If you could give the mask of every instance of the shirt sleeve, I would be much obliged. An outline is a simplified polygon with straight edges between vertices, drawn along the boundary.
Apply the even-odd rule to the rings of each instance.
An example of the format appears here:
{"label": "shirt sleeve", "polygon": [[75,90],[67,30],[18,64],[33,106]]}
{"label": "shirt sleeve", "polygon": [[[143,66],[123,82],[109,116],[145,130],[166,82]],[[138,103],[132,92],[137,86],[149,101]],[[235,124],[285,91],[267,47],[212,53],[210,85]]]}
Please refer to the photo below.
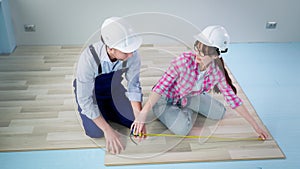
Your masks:
{"label": "shirt sleeve", "polygon": [[128,90],[126,93],[126,95],[130,101],[135,101],[142,102],[142,92],[140,82],[140,75],[141,61],[138,53],[136,50],[133,54],[133,56],[129,59],[127,63],[128,65],[128,69],[125,75],[126,80],[127,78]]}
{"label": "shirt sleeve", "polygon": [[95,74],[95,70],[98,70],[97,65],[93,58],[89,48],[86,48],[80,56],[79,60],[77,64],[76,83],[76,87],[77,97],[78,103],[82,110],[82,114],[86,115],[89,119],[94,119],[100,116],[100,112],[97,104],[95,99],[94,98],[94,90]]}
{"label": "shirt sleeve", "polygon": [[169,92],[169,89],[173,87],[172,86],[176,80],[178,76],[177,61],[177,59],[174,59],[171,63],[170,65],[163,75],[152,89],[152,91],[158,93],[158,94],[168,96],[166,97],[171,98],[172,96],[171,97],[172,92]]}
{"label": "shirt sleeve", "polygon": [[230,106],[233,110],[234,109],[239,106],[242,105],[242,101],[234,92],[230,86],[227,82],[225,77],[222,72],[218,69],[218,71],[217,71],[220,77],[218,85],[218,87],[223,95],[225,100]]}

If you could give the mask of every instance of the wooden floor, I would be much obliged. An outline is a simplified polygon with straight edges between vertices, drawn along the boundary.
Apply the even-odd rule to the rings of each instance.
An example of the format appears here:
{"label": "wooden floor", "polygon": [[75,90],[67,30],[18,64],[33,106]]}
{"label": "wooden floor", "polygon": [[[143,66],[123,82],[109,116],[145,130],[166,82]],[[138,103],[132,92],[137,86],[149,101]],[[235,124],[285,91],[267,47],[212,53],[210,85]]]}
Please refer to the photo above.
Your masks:
{"label": "wooden floor", "polygon": [[[104,139],[98,139],[92,140],[84,135],[76,110],[76,105],[74,99],[72,85],[76,63],[82,47],[64,46],[19,46],[11,56],[0,56],[0,151],[15,151],[88,148],[104,146]],[[133,144],[128,137],[129,131],[114,125],[124,136],[124,140],[127,144],[126,150],[118,156],[112,155],[107,153],[105,157],[105,165],[112,165],[182,162],[201,161],[220,161],[228,160],[285,158],[275,140],[271,138],[265,142],[251,140],[256,137],[255,133],[245,120],[232,111],[228,111],[224,119],[218,122],[205,119],[199,116],[196,124],[203,128],[201,136],[212,136],[226,138],[249,138],[250,140],[242,140],[198,139],[187,139],[163,137],[150,137],[138,145]],[[157,80],[168,66],[169,61],[187,48],[181,47],[159,47],[145,46],[140,49],[142,60],[141,80],[146,101],[151,87]],[[148,125],[148,133],[169,133],[165,127],[150,114],[149,118],[154,119]],[[254,109],[239,86],[239,95],[244,100],[252,115],[261,123]],[[160,59],[155,59],[158,55]]]}
{"label": "wooden floor", "polygon": [[75,108],[72,89],[72,81],[74,73],[74,67],[81,49],[81,47],[41,46],[19,46],[14,53],[9,56],[1,56],[0,59],[0,118],[0,151],[21,151],[28,150],[82,148],[95,146],[83,133],[79,122],[75,113]]}

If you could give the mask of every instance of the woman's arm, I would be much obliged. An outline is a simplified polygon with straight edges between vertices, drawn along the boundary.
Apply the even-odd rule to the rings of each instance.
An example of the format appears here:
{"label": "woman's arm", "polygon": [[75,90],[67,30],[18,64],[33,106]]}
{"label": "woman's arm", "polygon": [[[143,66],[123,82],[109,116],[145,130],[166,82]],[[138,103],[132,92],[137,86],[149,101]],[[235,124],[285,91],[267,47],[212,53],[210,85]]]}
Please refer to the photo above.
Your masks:
{"label": "woman's arm", "polygon": [[259,135],[259,137],[263,140],[267,139],[268,138],[268,134],[262,129],[261,128],[256,122],[252,116],[250,114],[246,107],[243,104],[235,108],[236,111],[248,121]]}
{"label": "woman's arm", "polygon": [[260,128],[260,127],[256,122],[242,102],[242,101],[235,93],[231,87],[227,82],[224,75],[223,74],[219,69],[217,72],[217,76],[219,76],[221,77],[218,84],[218,87],[223,95],[227,103],[243,117],[248,121],[259,135],[259,137],[263,140],[267,139],[268,135],[265,131]]}
{"label": "woman's arm", "polygon": [[131,127],[131,129],[134,134],[135,135],[139,135],[146,134],[145,123],[147,116],[148,113],[156,103],[161,97],[163,95],[167,96],[167,97],[173,94],[169,92],[169,90],[177,79],[178,77],[178,68],[182,66],[183,63],[185,63],[183,60],[185,59],[183,55],[180,57],[178,57],[171,61],[171,64],[156,84],[152,89],[152,92],[151,92],[147,102],[146,103],[143,107],[139,114],[136,118],[134,122]]}
{"label": "woman's arm", "polygon": [[135,135],[146,134],[145,125],[145,123],[147,116],[148,113],[160,98],[162,96],[154,92],[151,92],[147,102],[146,103],[140,112],[137,116],[131,127],[131,129]]}

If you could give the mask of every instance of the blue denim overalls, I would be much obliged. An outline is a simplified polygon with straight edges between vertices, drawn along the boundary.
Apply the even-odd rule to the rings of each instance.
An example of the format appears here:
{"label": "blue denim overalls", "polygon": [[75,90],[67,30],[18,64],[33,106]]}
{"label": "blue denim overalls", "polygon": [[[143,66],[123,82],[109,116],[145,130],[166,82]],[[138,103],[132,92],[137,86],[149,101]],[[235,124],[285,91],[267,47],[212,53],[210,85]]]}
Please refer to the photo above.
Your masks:
{"label": "blue denim overalls", "polygon": [[[101,114],[103,118],[107,121],[112,121],[127,127],[130,128],[131,125],[134,119],[134,116],[131,104],[127,97],[125,95],[126,90],[121,83],[123,78],[122,75],[127,69],[126,66],[126,61],[123,62],[122,69],[112,72],[106,74],[102,74],[101,63],[96,52],[94,48],[91,44],[89,47],[92,54],[98,66],[98,75],[95,79],[95,97]],[[76,86],[76,80],[75,78],[73,85],[75,89],[74,94],[75,92],[76,101],[78,105],[78,110],[80,114],[86,134],[87,135],[93,138],[103,137],[104,133],[94,122],[85,115],[81,113],[82,111],[77,101]],[[102,45],[101,51],[103,47]]]}

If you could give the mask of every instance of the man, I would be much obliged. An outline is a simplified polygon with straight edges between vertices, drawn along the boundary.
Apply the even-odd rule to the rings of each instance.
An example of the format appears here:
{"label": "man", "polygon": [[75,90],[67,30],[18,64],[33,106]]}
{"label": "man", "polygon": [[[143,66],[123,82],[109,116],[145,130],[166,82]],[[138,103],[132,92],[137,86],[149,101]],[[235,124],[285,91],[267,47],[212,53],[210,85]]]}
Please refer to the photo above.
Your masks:
{"label": "man", "polygon": [[[110,126],[109,121],[115,122],[130,128],[130,126],[141,109],[142,96],[139,75],[141,63],[139,55],[136,51],[142,43],[142,39],[135,34],[131,26],[123,18],[115,17],[111,17],[104,21],[101,28],[101,41],[90,46],[83,51],[79,59],[77,66],[76,80],[74,82],[76,100],[78,104],[78,110],[80,113],[85,131],[87,135],[93,138],[99,138],[104,136],[106,141],[106,150],[114,154],[117,154],[124,150],[124,146],[121,142],[119,134]],[[123,72],[128,83],[127,92],[121,83]]]}

